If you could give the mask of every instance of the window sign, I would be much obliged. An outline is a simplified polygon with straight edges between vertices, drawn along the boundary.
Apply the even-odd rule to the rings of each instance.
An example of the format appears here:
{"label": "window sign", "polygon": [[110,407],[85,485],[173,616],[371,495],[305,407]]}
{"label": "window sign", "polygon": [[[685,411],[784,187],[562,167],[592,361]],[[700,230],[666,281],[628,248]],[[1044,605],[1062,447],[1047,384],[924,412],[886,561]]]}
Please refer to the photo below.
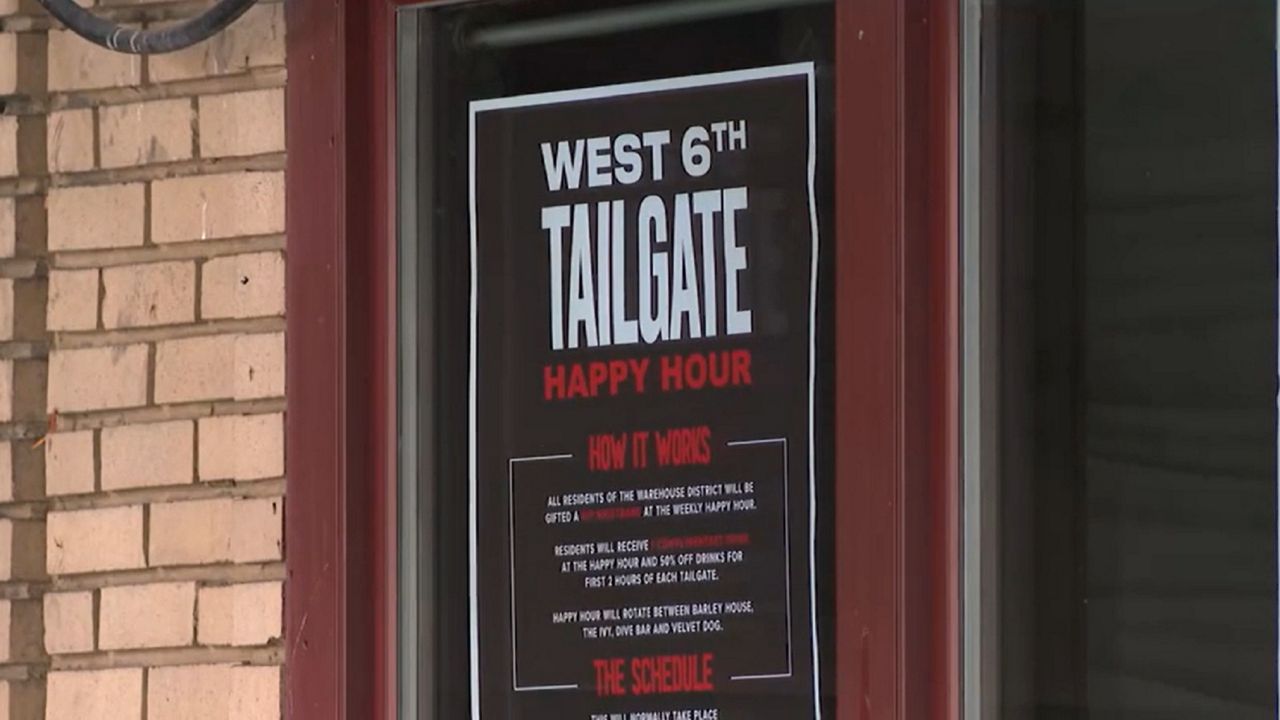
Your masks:
{"label": "window sign", "polygon": [[469,135],[471,239],[470,467],[471,699],[473,720],[734,720],[820,717],[815,572],[815,330],[819,237],[814,190],[815,140],[813,64],[797,64],[471,102]]}

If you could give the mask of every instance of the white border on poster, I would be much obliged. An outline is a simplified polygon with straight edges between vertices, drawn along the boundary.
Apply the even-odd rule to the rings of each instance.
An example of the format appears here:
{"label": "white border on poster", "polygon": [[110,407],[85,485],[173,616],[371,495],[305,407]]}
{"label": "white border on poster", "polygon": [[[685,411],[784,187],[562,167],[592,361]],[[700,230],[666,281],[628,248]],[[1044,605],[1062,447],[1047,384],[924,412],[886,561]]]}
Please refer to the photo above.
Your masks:
{"label": "white border on poster", "polygon": [[477,483],[477,407],[478,247],[476,193],[476,115],[486,111],[557,104],[732,84],[783,77],[806,76],[808,83],[808,163],[809,209],[812,243],[810,302],[809,366],[809,530],[810,629],[812,651],[814,707],[816,720],[822,718],[816,598],[816,419],[815,412],[816,338],[816,315],[819,247],[815,185],[816,153],[816,99],[814,62],[807,62],[604,86],[473,101],[469,104],[468,163],[471,265],[469,378],[469,497],[469,551],[471,720],[480,720],[480,670],[479,663]]}

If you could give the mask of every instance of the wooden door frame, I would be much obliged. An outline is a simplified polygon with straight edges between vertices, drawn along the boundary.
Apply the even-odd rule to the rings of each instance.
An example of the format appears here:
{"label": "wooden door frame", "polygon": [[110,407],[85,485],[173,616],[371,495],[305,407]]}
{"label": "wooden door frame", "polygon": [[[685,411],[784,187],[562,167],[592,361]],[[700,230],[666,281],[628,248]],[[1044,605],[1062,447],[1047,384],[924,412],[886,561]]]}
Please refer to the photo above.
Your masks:
{"label": "wooden door frame", "polygon": [[[838,720],[949,720],[959,717],[959,372],[958,242],[959,0],[836,0],[837,201],[836,560]],[[396,693],[395,274],[394,15],[402,0],[295,0],[286,4],[287,36],[287,451],[284,717],[288,720],[394,718]]]}
{"label": "wooden door frame", "polygon": [[959,718],[959,457],[959,0],[837,0],[837,471],[837,679],[839,720]]}

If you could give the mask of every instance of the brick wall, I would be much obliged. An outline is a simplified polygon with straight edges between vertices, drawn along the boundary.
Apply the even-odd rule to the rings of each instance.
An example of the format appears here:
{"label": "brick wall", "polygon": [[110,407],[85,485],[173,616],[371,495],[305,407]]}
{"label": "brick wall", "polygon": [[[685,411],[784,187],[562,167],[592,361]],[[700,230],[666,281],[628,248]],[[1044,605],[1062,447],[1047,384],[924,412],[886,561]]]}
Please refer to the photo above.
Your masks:
{"label": "brick wall", "polygon": [[[280,717],[283,492],[284,330],[284,18],[280,0],[264,0],[226,32],[204,45],[171,55],[142,58],[106,52],[56,27],[32,0],[0,0],[0,720],[254,720]],[[196,11],[202,3],[97,0],[96,12],[129,23],[159,23]]]}

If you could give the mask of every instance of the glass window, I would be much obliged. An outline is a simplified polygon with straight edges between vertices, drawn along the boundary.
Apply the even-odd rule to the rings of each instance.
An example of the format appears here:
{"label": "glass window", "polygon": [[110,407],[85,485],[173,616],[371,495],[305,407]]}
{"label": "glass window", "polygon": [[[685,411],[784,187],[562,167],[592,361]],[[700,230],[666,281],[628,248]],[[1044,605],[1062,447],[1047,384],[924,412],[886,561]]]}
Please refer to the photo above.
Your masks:
{"label": "glass window", "polygon": [[968,355],[985,369],[971,384],[971,435],[982,435],[984,509],[970,515],[988,536],[971,561],[982,570],[986,624],[971,640],[985,644],[981,718],[1275,718],[1277,713],[1277,250],[1276,5],[1268,0],[989,0],[983,4],[979,123],[981,200],[969,204],[981,221],[981,255],[972,259],[984,301],[971,316],[982,328]]}
{"label": "glass window", "polygon": [[[402,703],[406,717],[470,718],[478,701],[482,718],[587,720],[687,708],[702,718],[830,717],[833,711],[831,502],[831,424],[832,88],[833,24],[831,3],[820,0],[688,0],[662,1],[449,2],[400,16],[402,512]],[[633,443],[622,454],[594,441],[633,442],[634,431],[663,433],[649,453],[665,470],[639,471]],[[638,224],[631,215],[653,205],[646,192],[672,207],[670,237],[658,220]],[[672,357],[684,358],[687,392],[664,394]],[[653,592],[623,589],[648,574],[669,585],[660,603]],[[768,425],[815,428],[812,436],[771,436],[753,432]],[[655,299],[678,320],[660,325],[641,310]],[[653,631],[676,639],[617,640],[620,635]],[[682,521],[662,513],[696,512],[725,518]],[[701,290],[679,299],[666,290],[683,281]],[[708,136],[685,143],[685,130],[703,122]],[[660,455],[666,441],[680,443],[693,454]],[[642,373],[651,385],[645,398],[630,397]],[[593,153],[581,164],[571,158],[579,141]],[[641,252],[636,237],[644,235],[661,251]],[[660,518],[640,523],[633,510]]]}

